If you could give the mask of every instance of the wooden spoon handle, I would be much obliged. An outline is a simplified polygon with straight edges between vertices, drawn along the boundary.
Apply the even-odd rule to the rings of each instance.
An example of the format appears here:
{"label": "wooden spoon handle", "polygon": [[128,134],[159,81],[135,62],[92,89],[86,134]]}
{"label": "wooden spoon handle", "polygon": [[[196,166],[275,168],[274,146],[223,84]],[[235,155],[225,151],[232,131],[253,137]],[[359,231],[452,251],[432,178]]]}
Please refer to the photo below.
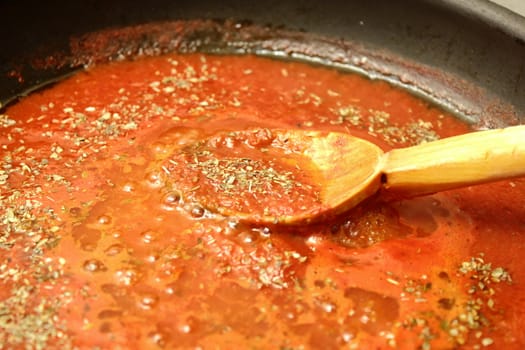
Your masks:
{"label": "wooden spoon handle", "polygon": [[426,194],[465,186],[521,176],[525,176],[525,125],[500,129],[475,132],[427,143],[412,147],[392,150],[384,155],[383,164],[383,184],[386,191],[401,195],[409,196]]}

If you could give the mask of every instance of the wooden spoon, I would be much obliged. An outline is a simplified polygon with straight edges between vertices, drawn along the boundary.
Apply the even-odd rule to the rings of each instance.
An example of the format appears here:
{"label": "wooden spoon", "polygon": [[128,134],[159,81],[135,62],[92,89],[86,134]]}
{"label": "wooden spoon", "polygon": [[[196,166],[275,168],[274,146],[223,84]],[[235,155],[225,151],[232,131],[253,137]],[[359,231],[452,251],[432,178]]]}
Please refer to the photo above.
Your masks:
{"label": "wooden spoon", "polygon": [[396,196],[410,197],[525,175],[525,125],[493,130],[474,132],[406,148],[392,150],[386,153],[373,143],[345,133],[295,130],[270,130],[276,136],[286,140],[297,150],[312,161],[316,168],[321,187],[320,202],[318,206],[297,211],[290,215],[276,217],[247,212],[236,212],[223,208],[218,208],[220,213],[236,217],[243,221],[261,224],[296,224],[317,221],[348,210],[379,191]]}

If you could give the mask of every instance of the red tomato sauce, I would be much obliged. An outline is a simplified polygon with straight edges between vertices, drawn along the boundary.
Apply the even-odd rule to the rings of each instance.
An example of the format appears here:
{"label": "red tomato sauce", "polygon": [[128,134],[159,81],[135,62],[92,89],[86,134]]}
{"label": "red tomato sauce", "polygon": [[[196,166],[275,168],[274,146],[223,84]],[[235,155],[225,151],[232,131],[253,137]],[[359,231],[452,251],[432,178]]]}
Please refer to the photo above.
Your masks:
{"label": "red tomato sauce", "polygon": [[[386,150],[468,132],[469,126],[437,108],[386,83],[318,66],[247,56],[172,55],[94,66],[45,90],[29,95],[0,115],[0,227],[0,348],[153,349],[157,348],[226,349],[244,348],[265,349],[420,349],[478,348],[519,349],[524,348],[525,264],[521,258],[525,245],[525,181],[520,178],[391,203],[375,198],[328,222],[289,228],[250,226],[208,211],[196,201],[180,200],[184,192],[165,179],[167,174],[180,185],[192,187],[191,157],[181,151],[215,135],[253,129],[290,128],[346,132],[371,140]],[[298,197],[260,203],[255,196],[237,205],[285,208]],[[223,201],[209,193],[230,180],[213,177],[201,194]],[[281,164],[274,167],[281,180],[296,176],[292,168]],[[219,160],[224,154],[211,152],[201,161]],[[274,194],[287,192],[284,186],[274,183]],[[315,194],[315,181],[299,179],[312,187]],[[245,148],[247,163],[253,150]]]}
{"label": "red tomato sauce", "polygon": [[239,132],[231,132],[206,139],[178,150],[160,167],[165,173],[165,187],[174,189],[173,197],[180,201],[193,201],[207,209],[223,214],[250,213],[254,216],[269,216],[277,218],[287,215],[292,215],[300,211],[319,206],[321,189],[317,182],[319,174],[311,160],[297,151],[293,146],[268,129],[255,129]]}

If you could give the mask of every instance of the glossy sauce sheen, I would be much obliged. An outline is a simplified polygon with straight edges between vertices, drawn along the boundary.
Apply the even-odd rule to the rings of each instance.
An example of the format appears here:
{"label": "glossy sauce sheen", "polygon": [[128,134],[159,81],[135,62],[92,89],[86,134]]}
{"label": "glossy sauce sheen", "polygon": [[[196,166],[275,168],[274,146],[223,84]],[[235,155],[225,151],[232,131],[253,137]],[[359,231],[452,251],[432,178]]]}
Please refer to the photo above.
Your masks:
{"label": "glossy sauce sheen", "polygon": [[[373,141],[385,150],[467,132],[470,128],[445,113],[385,83],[306,64],[252,57],[174,55],[101,65],[82,72],[7,109],[0,119],[1,190],[0,347],[139,349],[154,348],[355,349],[476,348],[521,349],[525,344],[522,326],[525,321],[525,264],[520,257],[525,247],[525,183],[522,179],[479,186],[388,204],[375,197],[347,214],[322,224],[292,228],[247,226],[206,210],[197,200],[185,200],[193,185],[195,147],[213,151],[200,162],[227,157],[220,148],[199,144],[202,140],[233,132],[244,141],[243,130],[281,128],[344,131]],[[247,197],[234,205],[284,210],[299,198],[277,200],[283,185],[272,183],[272,197]],[[297,178],[292,165],[263,157],[259,165],[312,187],[308,194],[316,193],[315,180]],[[205,187],[193,199],[226,200],[213,190],[233,180],[205,177],[199,167],[198,182]],[[246,159],[262,147],[239,146]],[[216,146],[231,141],[218,138]]]}

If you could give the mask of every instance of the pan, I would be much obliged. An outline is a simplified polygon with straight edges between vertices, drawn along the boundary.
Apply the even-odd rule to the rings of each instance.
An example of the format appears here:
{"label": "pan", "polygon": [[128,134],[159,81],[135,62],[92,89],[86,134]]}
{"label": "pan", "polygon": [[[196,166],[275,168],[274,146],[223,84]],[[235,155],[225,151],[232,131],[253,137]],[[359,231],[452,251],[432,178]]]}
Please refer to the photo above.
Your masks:
{"label": "pan", "polygon": [[[413,107],[436,125],[447,124],[445,135],[525,123],[525,19],[495,4],[483,0],[312,1],[167,1],[132,2],[91,0],[80,3],[55,0],[44,3],[24,0],[1,2],[4,48],[0,53],[0,136],[3,142],[0,176],[1,236],[0,347],[63,348],[94,346],[101,348],[328,348],[435,348],[488,347],[523,348],[525,339],[521,333],[524,276],[519,254],[525,244],[523,219],[525,183],[520,179],[388,203],[378,196],[328,223],[289,228],[252,226],[218,216],[193,203],[171,183],[180,167],[175,162],[191,153],[189,165],[213,175],[222,164],[234,164],[226,170],[260,166],[243,156],[241,162],[223,163],[193,150],[191,143],[218,130],[229,131],[212,144],[235,144],[235,128],[262,125],[268,128],[254,133],[255,144],[267,142],[272,127],[310,128],[327,116],[301,117],[303,103],[322,104],[316,92],[305,97],[297,82],[306,73],[336,84],[326,96],[337,100],[345,85],[372,87],[325,112],[339,114],[322,128],[344,130],[373,139],[386,149],[409,142],[385,125],[378,107],[359,107],[359,96],[372,96],[376,90],[404,101],[416,97]],[[261,120],[233,111],[241,103],[234,92],[223,101],[228,113],[217,117],[214,97],[185,112],[197,121],[159,107],[156,114],[140,110],[151,130],[141,136],[137,118],[114,124],[136,111],[131,107],[120,115],[109,102],[85,131],[82,124],[91,113],[98,113],[96,99],[104,100],[103,84],[85,94],[94,101],[79,112],[74,100],[46,120],[56,105],[49,103],[30,108],[57,89],[90,79],[103,69],[128,69],[131,87],[141,85],[136,63],[160,64],[158,58],[167,57],[175,72],[182,65],[222,67],[249,86],[264,86],[250,111]],[[295,109],[286,110],[290,116],[264,117],[272,92],[293,75]],[[184,82],[168,76],[147,86],[155,92],[168,93],[214,78],[193,75],[190,68]],[[418,120],[417,142],[433,141],[424,121]],[[275,167],[269,177],[286,184],[291,172]],[[221,192],[238,180],[219,174]],[[41,126],[25,139],[20,130],[35,123]],[[262,68],[270,79],[254,74],[246,62]],[[78,169],[66,158],[70,146],[75,152],[74,164],[87,164]],[[52,141],[57,134],[71,146]],[[105,160],[106,148],[119,150]],[[365,131],[357,120],[370,120]],[[122,138],[128,148],[111,143]],[[159,115],[165,115],[156,130],[154,126]],[[144,185],[143,197],[132,197]],[[59,126],[70,123],[73,129],[66,131]],[[37,153],[49,147],[48,157]],[[136,99],[155,98],[145,93]]]}
{"label": "pan", "polygon": [[[371,49],[396,67],[363,67],[366,72],[377,74],[420,91],[466,116],[476,118],[482,115],[494,121],[502,117],[514,122],[521,120],[524,108],[523,59],[523,18],[505,9],[486,1],[421,1],[380,2],[370,5],[357,2],[331,1],[322,4],[312,1],[299,4],[292,1],[245,5],[241,2],[230,1],[219,4],[212,2],[154,1],[146,6],[142,4],[131,5],[116,1],[113,6],[103,6],[95,1],[87,2],[80,11],[76,5],[57,1],[42,7],[29,1],[28,4],[9,2],[3,4],[3,12],[9,15],[3,25],[5,48],[0,59],[4,79],[0,91],[4,104],[10,99],[63,73],[58,68],[65,70],[79,67],[83,62],[72,58],[72,38],[100,30],[168,20],[187,19],[228,19],[265,26],[305,32],[345,43],[338,49],[349,57],[341,64],[359,69],[359,49]],[[416,77],[408,77],[408,64],[418,65],[410,70],[426,76],[415,83]],[[441,80],[441,87],[421,85],[423,80],[437,80]],[[299,48],[288,48],[286,55],[302,54]],[[324,48],[315,53],[335,60]]]}

